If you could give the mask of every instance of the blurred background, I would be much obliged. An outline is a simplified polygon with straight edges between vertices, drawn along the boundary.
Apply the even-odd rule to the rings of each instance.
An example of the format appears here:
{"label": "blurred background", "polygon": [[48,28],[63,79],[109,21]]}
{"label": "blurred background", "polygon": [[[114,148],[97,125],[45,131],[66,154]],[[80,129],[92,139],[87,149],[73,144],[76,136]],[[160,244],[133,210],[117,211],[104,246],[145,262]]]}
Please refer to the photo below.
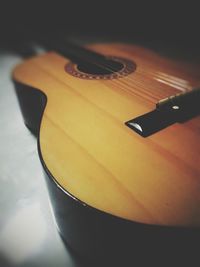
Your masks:
{"label": "blurred background", "polygon": [[24,125],[11,79],[11,72],[14,66],[25,58],[37,52],[35,47],[40,37],[56,38],[59,32],[61,36],[74,40],[79,44],[92,42],[111,41],[138,43],[177,59],[181,58],[199,62],[200,56],[200,36],[199,27],[200,23],[199,8],[191,2],[180,1],[180,4],[174,2],[162,1],[154,4],[150,1],[98,1],[94,0],[90,2],[73,0],[59,1],[10,1],[0,1],[0,266],[4,267],[11,266],[53,266],[88,266],[88,263],[84,263],[65,246],[56,229],[51,212],[41,166],[38,157],[36,140]]}
{"label": "blurred background", "polygon": [[199,31],[200,20],[198,4],[193,1],[159,1],[130,1],[97,0],[89,1],[68,0],[62,1],[17,1],[3,0],[0,4],[0,47],[4,46],[8,49],[9,45],[13,50],[19,49],[22,43],[26,41],[36,40],[38,35],[48,35],[53,36],[59,32],[68,37],[76,38],[84,42],[107,40],[113,40],[135,42],[144,42],[149,45],[156,44],[156,49],[164,43],[164,46],[176,47],[177,53],[184,50],[185,56],[192,54],[198,53],[200,40]]}

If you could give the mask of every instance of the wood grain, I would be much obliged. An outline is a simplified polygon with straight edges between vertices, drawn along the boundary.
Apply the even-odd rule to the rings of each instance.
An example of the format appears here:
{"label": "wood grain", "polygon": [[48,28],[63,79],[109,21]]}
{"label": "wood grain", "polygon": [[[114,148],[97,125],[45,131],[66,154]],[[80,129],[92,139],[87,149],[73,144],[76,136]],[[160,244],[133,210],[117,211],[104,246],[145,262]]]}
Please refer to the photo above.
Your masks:
{"label": "wood grain", "polygon": [[155,104],[161,99],[181,91],[189,90],[200,85],[200,70],[199,66],[174,61],[142,47],[122,44],[96,44],[90,48],[107,55],[113,55],[132,59],[137,65],[136,71],[126,77],[113,80],[85,80],[74,77],[65,72],[64,67],[69,60],[53,52],[34,57],[17,66],[13,73],[14,80],[39,89],[47,95],[48,101],[42,119],[39,140],[43,159],[51,173],[62,187],[71,194],[85,203],[98,209],[129,220],[151,224],[187,226],[200,226],[200,118],[195,118],[183,124],[175,124],[147,138],[141,137],[125,126],[124,122],[151,110],[155,108]]}

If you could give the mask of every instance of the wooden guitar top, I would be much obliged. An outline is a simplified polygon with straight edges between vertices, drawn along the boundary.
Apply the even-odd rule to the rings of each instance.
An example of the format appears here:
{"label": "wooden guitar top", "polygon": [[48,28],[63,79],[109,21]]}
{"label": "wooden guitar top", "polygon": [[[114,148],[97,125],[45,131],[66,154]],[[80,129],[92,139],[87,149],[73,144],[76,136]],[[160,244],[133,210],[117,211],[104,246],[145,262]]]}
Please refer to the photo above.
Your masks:
{"label": "wooden guitar top", "polygon": [[105,55],[112,55],[129,59],[136,63],[136,70],[129,75],[115,79],[83,79],[75,77],[66,72],[65,67],[69,60],[54,52],[50,52],[27,60],[15,68],[13,75],[14,80],[38,89],[47,96],[47,104],[44,111],[40,127],[39,142],[42,157],[49,171],[61,187],[70,194],[84,203],[99,210],[133,221],[151,224],[175,226],[200,226],[200,120],[198,116],[184,123],[176,123],[146,138],[142,137],[126,126],[125,122],[150,111],[154,109],[157,102],[165,97],[200,86],[200,66],[174,61],[145,48],[137,46],[120,44],[98,44],[89,47],[94,50]]}

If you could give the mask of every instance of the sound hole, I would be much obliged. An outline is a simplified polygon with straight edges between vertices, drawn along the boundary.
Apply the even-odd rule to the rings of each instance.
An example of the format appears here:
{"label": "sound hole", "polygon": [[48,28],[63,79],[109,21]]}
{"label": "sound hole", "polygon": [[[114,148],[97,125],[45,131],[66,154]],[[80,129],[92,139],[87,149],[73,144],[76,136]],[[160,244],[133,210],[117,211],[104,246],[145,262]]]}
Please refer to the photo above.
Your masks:
{"label": "sound hole", "polygon": [[70,62],[65,66],[65,71],[71,75],[82,79],[117,79],[126,76],[135,71],[136,67],[136,65],[133,61],[123,58],[113,57],[109,56],[111,57],[107,58],[103,61],[97,63],[83,62],[75,64],[76,63]]}
{"label": "sound hole", "polygon": [[112,60],[106,60],[105,63],[100,64],[86,63],[82,63],[77,65],[77,69],[82,72],[87,74],[98,75],[106,75],[113,74],[113,72],[117,72],[121,71],[124,67],[124,65],[120,62]]}

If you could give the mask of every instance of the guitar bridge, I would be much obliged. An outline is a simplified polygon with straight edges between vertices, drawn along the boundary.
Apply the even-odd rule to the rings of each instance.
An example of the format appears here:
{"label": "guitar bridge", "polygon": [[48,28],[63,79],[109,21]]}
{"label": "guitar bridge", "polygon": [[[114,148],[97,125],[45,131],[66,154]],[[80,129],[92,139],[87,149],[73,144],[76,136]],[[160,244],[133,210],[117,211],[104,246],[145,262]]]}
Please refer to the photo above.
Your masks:
{"label": "guitar bridge", "polygon": [[156,105],[156,109],[150,112],[128,121],[124,123],[126,125],[140,135],[146,137],[151,135],[177,122],[182,123],[200,114],[200,88],[197,88],[190,91],[174,95],[168,98],[160,100]]}

